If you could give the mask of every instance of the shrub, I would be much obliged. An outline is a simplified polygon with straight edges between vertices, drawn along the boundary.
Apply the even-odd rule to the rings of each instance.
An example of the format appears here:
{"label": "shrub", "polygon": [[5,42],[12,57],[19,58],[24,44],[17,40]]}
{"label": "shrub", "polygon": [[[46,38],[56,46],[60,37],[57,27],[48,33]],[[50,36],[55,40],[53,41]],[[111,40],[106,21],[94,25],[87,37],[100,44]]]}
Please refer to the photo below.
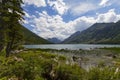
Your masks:
{"label": "shrub", "polygon": [[75,65],[71,66],[72,65],[63,65],[59,66],[56,70],[56,79],[54,80],[84,80],[85,70],[81,69],[79,66]]}

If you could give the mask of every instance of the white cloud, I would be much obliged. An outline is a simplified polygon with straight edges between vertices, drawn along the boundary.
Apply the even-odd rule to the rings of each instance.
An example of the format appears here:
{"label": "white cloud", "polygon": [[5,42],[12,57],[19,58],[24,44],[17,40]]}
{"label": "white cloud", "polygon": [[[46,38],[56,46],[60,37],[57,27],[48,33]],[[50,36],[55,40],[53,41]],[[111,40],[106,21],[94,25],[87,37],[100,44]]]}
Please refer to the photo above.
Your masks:
{"label": "white cloud", "polygon": [[45,7],[46,5],[46,4],[45,0],[23,0],[23,2],[29,5],[34,5],[38,7]]}
{"label": "white cloud", "polygon": [[87,2],[83,2],[83,3],[78,4],[74,6],[74,5],[69,6],[70,8],[71,13],[76,16],[76,15],[80,15],[86,13],[86,12],[94,10],[98,8],[96,4],[91,3]]}
{"label": "white cloud", "polygon": [[75,28],[75,31],[80,31],[84,30],[89,27],[96,22],[95,18],[91,17],[90,17],[82,16],[84,17],[79,17],[79,18],[73,21],[73,23],[77,23],[76,24],[72,26]]}
{"label": "white cloud", "polygon": [[30,23],[26,20],[22,20],[22,21],[24,24],[28,24]]}
{"label": "white cloud", "polygon": [[120,6],[120,1],[118,0],[101,0],[101,3],[100,1],[99,6],[103,7],[114,6]]}
{"label": "white cloud", "polygon": [[26,12],[24,10],[25,17],[30,18],[30,15]]}
{"label": "white cloud", "polygon": [[34,21],[36,25],[35,24],[36,28],[33,30],[35,31],[41,36],[47,38],[55,37],[59,37],[61,39],[66,38],[66,36],[70,36],[68,35],[72,33],[73,30],[74,32],[74,30],[68,22],[68,24],[64,22],[61,16],[60,15],[50,16],[48,15],[46,11],[42,11],[44,12],[38,14],[41,15],[37,18],[34,18]]}
{"label": "white cloud", "polygon": [[107,6],[109,1],[110,0],[101,0],[100,4],[98,5],[103,6]]}
{"label": "white cloud", "polygon": [[[64,1],[62,0],[23,0],[24,3],[29,5],[33,5],[37,7],[47,7],[47,4],[60,15],[62,15],[66,13],[68,9],[68,8]],[[21,6],[25,6],[27,5],[23,5]]]}
{"label": "white cloud", "polygon": [[120,1],[116,0],[81,0],[81,2],[79,3],[77,3],[73,1],[72,2],[70,1],[67,5],[71,14],[74,16],[79,16],[86,13],[90,11],[94,11],[95,12],[97,10],[104,8],[108,6],[116,5],[120,5]]}
{"label": "white cloud", "polygon": [[48,0],[48,2],[47,2],[49,5],[50,6],[54,9],[53,10],[57,11],[59,13],[57,14],[63,15],[66,11],[67,13],[67,9],[68,9],[64,1],[62,0]]}
{"label": "white cloud", "polygon": [[31,25],[34,29],[33,31],[38,34],[38,35],[43,37],[45,38],[49,38],[56,37],[63,40],[64,39],[68,37],[72,34],[77,31],[81,31],[89,27],[95,23],[98,22],[100,23],[105,22],[115,22],[119,20],[120,18],[120,14],[115,13],[115,11],[116,10],[113,9],[109,10],[109,11],[105,13],[101,13],[101,14],[99,13],[95,16],[97,17],[89,17],[83,16],[76,19],[72,21],[66,22],[64,22],[63,18],[59,15],[54,15],[52,16],[48,15],[46,11],[41,12],[43,13],[38,12],[36,13],[40,16],[34,17],[36,16],[31,16],[31,20],[30,18],[31,21],[28,21],[30,22],[28,23],[33,22],[31,23],[35,25]]}
{"label": "white cloud", "polygon": [[114,9],[111,9],[107,12],[102,14],[98,14],[97,22],[115,22],[119,20],[120,18],[120,14],[116,14]]}

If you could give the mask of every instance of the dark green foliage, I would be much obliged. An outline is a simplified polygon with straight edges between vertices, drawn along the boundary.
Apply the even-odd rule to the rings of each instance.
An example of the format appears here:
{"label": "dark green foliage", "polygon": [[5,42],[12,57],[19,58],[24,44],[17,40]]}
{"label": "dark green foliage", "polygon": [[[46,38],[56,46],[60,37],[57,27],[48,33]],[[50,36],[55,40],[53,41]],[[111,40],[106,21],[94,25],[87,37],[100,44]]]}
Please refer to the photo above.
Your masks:
{"label": "dark green foliage", "polygon": [[5,3],[9,1],[6,0],[1,0],[0,5],[0,52],[3,50],[6,42],[6,33],[5,35],[7,26],[6,24],[8,20],[7,14],[8,16],[8,11],[7,7]]}
{"label": "dark green foliage", "polygon": [[86,43],[97,44],[95,43],[100,44],[119,44],[120,42],[120,21],[116,22],[118,23],[97,23],[93,25],[89,28],[81,32],[78,32],[74,34],[64,41],[62,42],[65,43]]}

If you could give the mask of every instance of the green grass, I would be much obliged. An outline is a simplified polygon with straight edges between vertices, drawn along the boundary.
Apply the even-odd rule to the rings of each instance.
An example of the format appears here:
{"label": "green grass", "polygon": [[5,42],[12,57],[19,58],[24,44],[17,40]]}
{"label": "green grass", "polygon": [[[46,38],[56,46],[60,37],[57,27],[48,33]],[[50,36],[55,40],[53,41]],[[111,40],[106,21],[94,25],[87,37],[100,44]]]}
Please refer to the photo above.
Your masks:
{"label": "green grass", "polygon": [[101,48],[102,50],[106,50],[112,52],[112,54],[116,55],[116,57],[117,58],[113,59],[115,66],[118,66],[116,67],[120,66],[120,48],[118,47],[113,47],[109,48]]}
{"label": "green grass", "polygon": [[111,51],[116,53],[120,53],[120,48],[118,47],[113,47],[109,48],[100,48],[102,49]]}
{"label": "green grass", "polygon": [[110,67],[100,66],[93,68],[92,68],[88,71],[84,69],[81,68],[78,64],[74,63],[74,64],[69,62],[69,65],[68,63],[66,64],[67,59],[66,57],[62,55],[56,54],[41,50],[27,50],[17,54],[11,54],[9,58],[5,58],[2,54],[0,57],[0,80],[6,80],[10,79],[15,80],[119,80],[120,78],[120,71],[116,72],[116,69],[119,67]]}

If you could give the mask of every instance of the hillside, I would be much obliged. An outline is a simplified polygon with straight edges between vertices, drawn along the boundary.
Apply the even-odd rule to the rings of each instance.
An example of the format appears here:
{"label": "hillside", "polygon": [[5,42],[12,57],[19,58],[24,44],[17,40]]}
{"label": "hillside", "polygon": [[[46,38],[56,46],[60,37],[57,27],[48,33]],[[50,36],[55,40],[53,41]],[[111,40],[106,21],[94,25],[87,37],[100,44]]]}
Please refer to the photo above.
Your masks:
{"label": "hillside", "polygon": [[22,29],[24,36],[25,44],[49,44],[52,43],[46,40],[41,37],[40,37],[26,28],[24,27],[22,27]]}
{"label": "hillside", "polygon": [[115,23],[96,23],[92,25],[92,26],[85,30],[81,32],[79,32],[79,31],[72,35],[61,43],[84,43],[99,44],[119,44],[120,42],[120,21],[119,21]]}

